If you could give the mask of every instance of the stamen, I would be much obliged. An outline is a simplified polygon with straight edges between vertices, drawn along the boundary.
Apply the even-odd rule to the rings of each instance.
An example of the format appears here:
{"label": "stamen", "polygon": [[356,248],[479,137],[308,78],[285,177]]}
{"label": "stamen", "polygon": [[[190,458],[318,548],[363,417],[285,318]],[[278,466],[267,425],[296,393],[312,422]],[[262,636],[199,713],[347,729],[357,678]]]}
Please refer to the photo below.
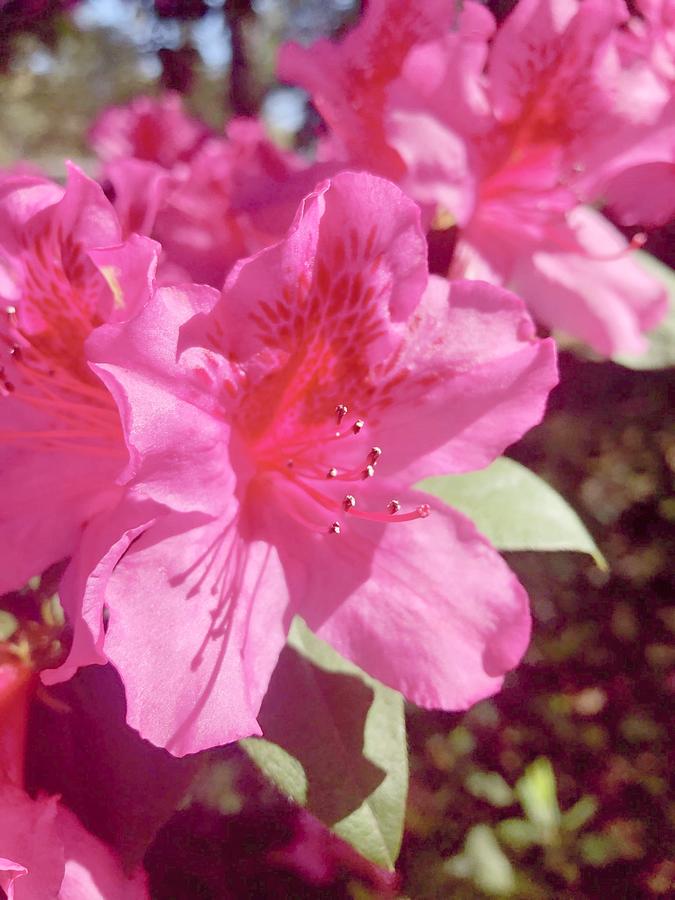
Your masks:
{"label": "stamen", "polygon": [[382,450],[378,447],[372,447],[368,455],[368,461],[371,465],[375,466],[382,454]]}
{"label": "stamen", "polygon": [[344,418],[348,412],[348,407],[344,404],[340,404],[335,408],[336,419],[338,426],[339,426]]}
{"label": "stamen", "polygon": [[336,478],[338,474],[338,470],[334,467],[331,467],[328,471],[326,475],[327,478],[330,479]]}
{"label": "stamen", "polygon": [[356,505],[356,501],[353,495],[346,495],[342,502],[343,509],[347,512],[353,509]]}
{"label": "stamen", "polygon": [[394,515],[400,511],[401,505],[399,501],[393,498],[387,505],[387,510],[390,515]]}
{"label": "stamen", "polygon": [[365,480],[374,476],[375,472],[374,466],[369,464],[362,472],[361,477]]}
{"label": "stamen", "polygon": [[330,533],[339,535],[341,532],[340,522],[334,521],[330,526],[328,530],[329,532]]}
{"label": "stamen", "polygon": [[352,426],[352,430],[354,434],[358,434],[363,428],[365,424],[364,420],[360,419],[357,419]]}
{"label": "stamen", "polygon": [[14,316],[17,312],[16,307],[12,305],[8,305],[5,309],[6,314],[10,317]]}

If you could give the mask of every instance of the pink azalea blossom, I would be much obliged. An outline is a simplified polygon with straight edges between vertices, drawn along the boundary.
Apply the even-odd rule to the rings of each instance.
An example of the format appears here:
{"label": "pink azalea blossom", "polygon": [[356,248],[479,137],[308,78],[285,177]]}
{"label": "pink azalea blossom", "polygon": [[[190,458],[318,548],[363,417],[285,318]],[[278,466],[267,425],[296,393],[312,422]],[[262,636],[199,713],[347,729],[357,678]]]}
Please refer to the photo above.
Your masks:
{"label": "pink azalea blossom", "polygon": [[211,132],[204,122],[189,116],[184,111],[180,94],[171,91],[158,98],[144,96],[136,97],[128,105],[109,107],[100,114],[89,131],[89,143],[102,161],[109,162],[120,159],[132,158],[155,163],[169,170],[178,163],[188,161]]}
{"label": "pink azalea blossom", "polygon": [[[77,563],[90,622],[105,601],[110,615],[102,650],[119,670],[126,688],[129,723],[154,742],[179,755],[260,732],[256,717],[293,616],[300,613],[317,633],[373,675],[422,706],[461,709],[498,690],[504,673],[518,662],[528,642],[530,623],[526,594],[498,554],[465,517],[411,487],[427,474],[470,470],[486,465],[539,419],[556,375],[554,345],[537,339],[521,303],[509,293],[485,284],[427,279],[426,246],[416,205],[390,183],[366,174],[341,173],[306,198],[286,239],[235,266],[221,295],[208,288],[165,288],[127,325],[102,327],[89,343],[96,370],[118,400],[131,453],[129,490],[116,515],[90,528],[90,551],[85,546]],[[64,673],[91,660],[76,640]]]}
{"label": "pink azalea blossom", "polygon": [[[609,165],[603,173],[602,193],[615,219],[624,225],[661,226],[675,216],[675,2],[671,0],[642,0],[637,5],[639,16],[633,15],[618,37],[619,50],[629,66],[646,66],[661,84],[661,90],[669,99],[657,119],[644,127],[638,140],[627,141],[621,133],[613,139],[614,146]],[[646,108],[659,94],[659,88],[651,84],[636,101],[637,107]]]}
{"label": "pink azalea blossom", "polygon": [[85,343],[91,332],[104,322],[120,320],[146,299],[156,251],[148,241],[137,238],[121,245],[120,227],[114,212],[98,185],[71,166],[66,189],[39,177],[6,178],[0,184],[0,444],[0,593],[21,587],[28,579],[74,551],[86,520],[114,503],[120,491],[114,481],[128,459],[118,414],[111,396],[86,362]]}
{"label": "pink azalea blossom", "polygon": [[[629,19],[624,3],[601,0],[521,0],[487,45],[495,26],[489,11],[467,0],[452,32],[447,27],[453,4],[443,4],[444,16],[435,18],[428,4],[373,0],[358,26],[338,44],[320,42],[307,50],[290,44],[280,55],[280,75],[309,89],[315,102],[354,160],[379,172],[394,153],[399,166],[387,165],[389,175],[428,210],[427,221],[439,227],[459,223],[461,233],[452,274],[479,276],[518,290],[544,325],[565,330],[607,355],[620,350],[638,352],[646,345],[641,333],[657,324],[666,310],[666,294],[658,282],[641,270],[623,240],[584,208],[607,194],[609,183],[629,166],[653,162],[656,145],[665,141],[661,120],[669,95],[644,58],[623,62],[617,42],[618,29]],[[363,145],[373,137],[388,149],[366,158]],[[542,266],[532,258],[535,253],[549,261],[544,279],[552,291],[542,298]],[[406,41],[399,37],[410,17],[415,22]],[[633,168],[633,179],[649,175],[653,185],[655,173]],[[379,50],[393,41],[393,60]],[[579,278],[568,278],[570,257]],[[352,94],[351,83],[359,85],[358,103]]]}
{"label": "pink azalea blossom", "polygon": [[[104,161],[103,180],[112,184],[115,207],[126,235],[135,232],[152,236],[163,246],[158,273],[159,284],[171,284],[193,281],[221,288],[234,262],[282,238],[291,223],[298,203],[321,178],[333,173],[336,164],[310,165],[295,154],[280,150],[268,139],[261,123],[253,119],[232,119],[222,137],[197,128],[197,123],[186,116],[176,95],[168,95],[160,101],[140,97],[127,107],[112,108],[104,113],[91,133],[92,145]],[[146,127],[158,144],[137,137],[145,134]],[[163,141],[164,128],[171,131],[171,139]]]}
{"label": "pink azalea blossom", "polygon": [[10,661],[0,662],[0,886],[9,900],[110,900],[126,898],[137,900],[148,896],[144,873],[140,870],[128,879],[110,849],[83,828],[76,816],[55,797],[31,799],[22,789],[27,715],[36,680],[33,670],[10,657]]}
{"label": "pink azalea blossom", "polygon": [[74,814],[59,802],[56,797],[32,799],[18,787],[6,783],[0,785],[0,885],[9,900],[124,900],[139,900],[149,897],[145,874],[140,870],[127,878],[115,856],[98,838],[86,831]]}

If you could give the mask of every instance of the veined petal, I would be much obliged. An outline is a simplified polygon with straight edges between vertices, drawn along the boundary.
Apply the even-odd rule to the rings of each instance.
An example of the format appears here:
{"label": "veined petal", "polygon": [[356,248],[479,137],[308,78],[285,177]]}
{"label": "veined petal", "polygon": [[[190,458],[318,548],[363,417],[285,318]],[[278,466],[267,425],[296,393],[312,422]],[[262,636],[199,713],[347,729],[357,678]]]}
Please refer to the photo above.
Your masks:
{"label": "veined petal", "polygon": [[[180,329],[196,314],[210,308],[219,295],[209,287],[192,286],[160,289],[139,315],[126,325],[102,326],[88,341],[88,354],[94,370],[108,387],[119,407],[131,460],[120,480],[141,482],[146,496],[173,509],[198,510],[218,515],[233,491],[233,478],[228,461],[229,424],[199,406],[199,398],[204,396],[204,407],[213,401],[209,394],[210,372],[188,354],[179,358]],[[195,478],[195,461],[199,458],[199,478]]]}
{"label": "veined petal", "polygon": [[[221,518],[205,524],[201,515],[172,514],[164,518],[137,539],[116,566],[106,592],[110,621],[105,643],[106,653],[125,683],[129,723],[146,738],[180,756],[261,732],[255,719],[288,630],[286,611],[288,599],[284,578],[275,548],[259,540],[247,538],[237,505],[232,504],[229,520]],[[139,604],[139,592],[149,600]]]}
{"label": "veined petal", "polygon": [[[431,514],[410,528],[405,525],[373,528],[372,524],[352,520],[333,541],[314,544],[315,556],[302,602],[295,607],[316,633],[373,676],[392,687],[420,706],[453,710],[463,709],[499,690],[503,675],[517,664],[528,645],[531,623],[526,593],[496,551],[464,516],[420,492],[406,491],[398,496],[404,506],[431,505]],[[384,484],[381,489],[383,500],[388,495]]]}
{"label": "veined petal", "polygon": [[531,319],[519,299],[505,290],[480,282],[463,281],[449,282],[433,276],[390,377],[398,383],[390,405],[374,416],[367,438],[384,450],[378,468],[386,477],[393,473],[407,485],[427,474],[465,471],[484,467],[542,418],[549,392],[557,382],[555,347],[551,341],[537,339]]}

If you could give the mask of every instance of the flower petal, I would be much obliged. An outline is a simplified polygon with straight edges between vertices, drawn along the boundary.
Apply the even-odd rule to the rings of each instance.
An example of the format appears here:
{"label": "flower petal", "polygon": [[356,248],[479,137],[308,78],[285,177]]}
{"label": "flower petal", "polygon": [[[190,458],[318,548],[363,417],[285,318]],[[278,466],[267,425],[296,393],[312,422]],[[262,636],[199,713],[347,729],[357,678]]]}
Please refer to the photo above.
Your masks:
{"label": "flower petal", "polygon": [[557,382],[555,347],[551,341],[536,339],[532,323],[521,301],[505,290],[480,282],[461,281],[449,283],[433,276],[415,317],[411,332],[396,360],[396,367],[391,374],[390,406],[374,412],[372,422],[366,411],[367,437],[384,451],[377,470],[388,476],[394,473],[407,485],[427,474],[458,472],[484,467],[542,418],[549,392]]}
{"label": "flower petal", "polygon": [[643,332],[657,325],[666,312],[667,300],[663,286],[636,263],[628,254],[628,242],[604,217],[590,208],[578,207],[568,215],[568,219],[550,232],[546,240],[537,248],[530,247],[517,259],[511,280],[512,288],[523,296],[539,320],[586,342],[598,352],[608,356],[617,353],[640,353],[646,346]]}
{"label": "flower petal", "polygon": [[315,543],[313,564],[303,601],[296,608],[313,630],[376,679],[398,690],[421,707],[461,710],[500,689],[503,674],[517,664],[529,643],[530,618],[526,593],[493,547],[463,515],[418,491],[396,495],[405,508],[429,502],[432,514],[416,522],[379,526],[347,517],[341,534]]}
{"label": "flower petal", "polygon": [[146,738],[180,756],[261,732],[255,719],[287,633],[285,580],[274,548],[258,540],[249,540],[241,533],[235,505],[229,514],[234,517],[205,523],[201,515],[172,514],[164,518],[135,541],[113,571],[105,593],[111,616],[105,642],[105,652],[122,677],[127,695],[127,721]]}

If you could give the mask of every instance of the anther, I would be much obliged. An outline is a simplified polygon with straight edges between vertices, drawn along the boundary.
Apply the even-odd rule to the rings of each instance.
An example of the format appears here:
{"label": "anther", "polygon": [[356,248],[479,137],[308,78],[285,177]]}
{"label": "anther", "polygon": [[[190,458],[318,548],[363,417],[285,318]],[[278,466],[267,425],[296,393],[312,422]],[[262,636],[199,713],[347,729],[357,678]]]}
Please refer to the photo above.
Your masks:
{"label": "anther", "polygon": [[11,317],[15,315],[17,310],[16,311],[16,307],[12,305],[8,305],[5,309],[6,314]]}
{"label": "anther", "polygon": [[330,479],[336,478],[338,474],[338,470],[334,467],[331,467],[328,471],[326,475],[327,478]]}
{"label": "anther", "polygon": [[15,344],[10,347],[9,351],[9,355],[18,362],[20,362],[22,358],[22,355],[20,346]]}
{"label": "anther", "polygon": [[337,424],[340,425],[342,421],[348,412],[348,407],[344,404],[340,404],[336,406],[335,412],[336,416]]}
{"label": "anther", "polygon": [[374,467],[370,464],[365,467],[366,468],[362,471],[361,476],[364,480],[373,477],[375,473]]}
{"label": "anther", "polygon": [[329,532],[330,533],[339,535],[341,531],[340,523],[336,521],[330,525],[330,526],[328,530]]}
{"label": "anther", "polygon": [[354,508],[356,505],[356,501],[353,495],[348,494],[344,498],[342,502],[343,509],[347,512]]}
{"label": "anther", "polygon": [[416,511],[420,518],[425,518],[429,516],[431,511],[430,505],[425,503],[417,507]]}
{"label": "anther", "polygon": [[387,510],[390,515],[394,515],[400,511],[401,505],[399,501],[393,498],[387,505]]}
{"label": "anther", "polygon": [[358,434],[363,428],[365,424],[364,420],[360,419],[357,419],[352,426],[352,430],[354,434]]}
{"label": "anther", "polygon": [[375,466],[382,454],[382,450],[378,447],[372,447],[368,455],[368,461],[371,465]]}
{"label": "anther", "polygon": [[640,249],[647,243],[648,237],[646,233],[642,232],[637,232],[630,240],[629,245],[630,249]]}

